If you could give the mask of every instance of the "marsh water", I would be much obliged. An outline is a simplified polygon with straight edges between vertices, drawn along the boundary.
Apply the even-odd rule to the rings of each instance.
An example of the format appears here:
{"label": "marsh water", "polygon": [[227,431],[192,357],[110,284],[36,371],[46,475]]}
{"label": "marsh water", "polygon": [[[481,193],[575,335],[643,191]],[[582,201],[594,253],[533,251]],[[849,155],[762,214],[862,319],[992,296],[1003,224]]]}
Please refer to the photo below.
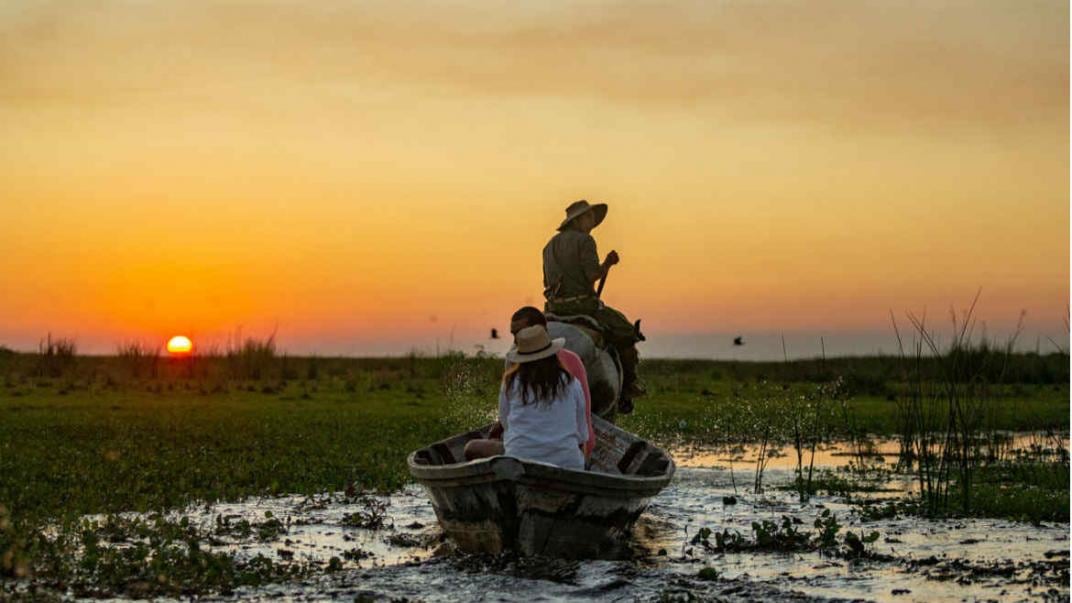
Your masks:
{"label": "marsh water", "polygon": [[[262,554],[272,558],[304,562],[326,568],[305,580],[234,592],[242,599],[342,600],[618,600],[874,600],[879,601],[1068,600],[1069,524],[1063,523],[1031,524],[999,520],[969,519],[929,521],[910,516],[867,521],[843,497],[818,495],[803,503],[786,486],[794,479],[795,453],[775,454],[766,468],[763,495],[751,495],[755,449],[749,446],[718,450],[695,448],[675,452],[680,467],[672,484],[656,498],[635,527],[632,559],[624,561],[581,561],[467,556],[454,551],[439,529],[432,509],[420,486],[412,485],[386,497],[338,494],[316,497],[290,496],[194,507],[177,514],[223,534],[209,546],[250,557]],[[833,512],[846,529],[881,533],[871,548],[882,558],[851,561],[812,553],[716,553],[689,543],[701,528],[736,530],[748,536],[753,521],[777,520],[786,515],[800,519],[805,531],[824,509]],[[857,447],[845,443],[825,447],[816,457],[816,470],[837,472],[864,458]],[[853,495],[887,499],[900,496],[913,486],[910,476],[887,471],[876,491]],[[870,448],[866,461],[880,467],[896,451],[892,442],[879,442]],[[278,529],[235,536],[218,528],[244,521],[255,527],[271,521]],[[717,578],[708,570],[701,579],[701,568],[714,568]]]}

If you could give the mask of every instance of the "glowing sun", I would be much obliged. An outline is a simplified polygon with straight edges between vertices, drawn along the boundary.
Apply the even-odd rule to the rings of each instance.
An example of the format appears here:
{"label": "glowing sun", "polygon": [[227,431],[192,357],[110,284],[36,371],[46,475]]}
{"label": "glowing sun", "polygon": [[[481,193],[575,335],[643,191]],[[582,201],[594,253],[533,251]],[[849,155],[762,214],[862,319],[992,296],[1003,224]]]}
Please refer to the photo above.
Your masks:
{"label": "glowing sun", "polygon": [[167,342],[166,348],[169,353],[179,355],[189,354],[192,350],[192,342],[188,337],[181,335],[176,335]]}

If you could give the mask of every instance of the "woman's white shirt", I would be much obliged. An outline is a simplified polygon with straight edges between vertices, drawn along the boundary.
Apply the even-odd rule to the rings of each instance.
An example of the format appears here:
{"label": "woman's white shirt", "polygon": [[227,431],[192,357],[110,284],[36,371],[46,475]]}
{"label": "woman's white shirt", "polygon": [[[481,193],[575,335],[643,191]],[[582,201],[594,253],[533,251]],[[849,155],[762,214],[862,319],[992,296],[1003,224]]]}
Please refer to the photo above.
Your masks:
{"label": "woman's white shirt", "polygon": [[522,404],[519,383],[516,379],[508,392],[504,383],[500,390],[499,407],[499,417],[504,429],[504,448],[507,456],[543,462],[569,469],[583,470],[585,462],[580,446],[588,440],[588,429],[585,414],[586,405],[583,390],[578,380],[573,377],[551,402],[530,400],[528,404]]}

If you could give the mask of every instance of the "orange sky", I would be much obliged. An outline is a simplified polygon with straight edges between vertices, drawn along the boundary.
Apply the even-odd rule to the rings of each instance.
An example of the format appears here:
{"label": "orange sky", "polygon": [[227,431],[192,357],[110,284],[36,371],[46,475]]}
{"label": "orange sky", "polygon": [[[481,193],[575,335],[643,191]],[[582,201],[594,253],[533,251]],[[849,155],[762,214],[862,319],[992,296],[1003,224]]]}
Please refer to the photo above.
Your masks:
{"label": "orange sky", "polygon": [[228,333],[266,334],[278,325],[281,344],[295,351],[354,354],[394,352],[480,339],[520,304],[541,300],[539,252],[570,201],[583,197],[610,203],[609,218],[595,233],[603,253],[615,247],[623,257],[607,284],[606,300],[648,324],[650,354],[674,354],[657,340],[690,333],[886,332],[889,311],[923,310],[944,319],[950,305],[963,306],[982,287],[981,316],[1000,332],[1026,308],[1028,332],[1064,339],[1069,289],[1068,5],[1064,2],[1009,2],[589,3],[353,3],[181,2],[14,2],[0,7],[0,344],[31,349],[47,331],[76,337],[85,351],[108,352],[122,340],[160,341],[179,331],[199,341],[224,341]]}

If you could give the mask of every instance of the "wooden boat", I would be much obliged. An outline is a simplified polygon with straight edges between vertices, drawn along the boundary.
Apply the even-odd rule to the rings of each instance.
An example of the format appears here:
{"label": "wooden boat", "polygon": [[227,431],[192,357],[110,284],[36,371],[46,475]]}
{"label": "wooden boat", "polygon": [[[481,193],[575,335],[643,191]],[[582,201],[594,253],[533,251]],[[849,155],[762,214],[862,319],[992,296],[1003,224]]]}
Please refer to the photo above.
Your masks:
{"label": "wooden boat", "polygon": [[498,553],[510,550],[524,554],[576,558],[607,558],[620,556],[634,523],[655,495],[668,485],[676,469],[673,460],[662,450],[600,418],[592,416],[598,439],[587,471],[579,471],[503,456],[464,462],[464,446],[470,439],[487,437],[490,426],[446,439],[411,453],[407,460],[411,474],[427,490],[442,528],[461,550],[473,553]]}

